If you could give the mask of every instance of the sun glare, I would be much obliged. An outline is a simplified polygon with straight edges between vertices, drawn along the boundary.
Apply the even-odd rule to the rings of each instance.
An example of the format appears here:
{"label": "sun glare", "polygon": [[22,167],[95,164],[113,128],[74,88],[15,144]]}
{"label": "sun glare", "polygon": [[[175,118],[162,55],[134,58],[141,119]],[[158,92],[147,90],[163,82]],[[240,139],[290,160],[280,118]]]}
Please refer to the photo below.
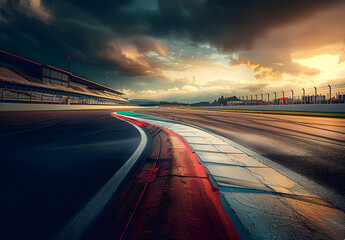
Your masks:
{"label": "sun glare", "polygon": [[345,75],[345,68],[344,64],[338,64],[339,60],[339,55],[335,55],[325,54],[322,55],[314,56],[309,58],[299,59],[293,59],[293,61],[301,64],[310,68],[314,68],[320,70],[320,74],[319,74],[313,77],[316,79],[323,80],[337,78]]}

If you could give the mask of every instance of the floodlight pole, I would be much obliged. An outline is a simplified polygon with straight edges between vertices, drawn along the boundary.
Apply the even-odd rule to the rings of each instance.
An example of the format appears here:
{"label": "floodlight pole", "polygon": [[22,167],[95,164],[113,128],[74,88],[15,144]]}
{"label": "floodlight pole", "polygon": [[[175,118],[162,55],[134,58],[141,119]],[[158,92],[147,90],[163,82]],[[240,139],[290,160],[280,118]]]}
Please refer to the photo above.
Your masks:
{"label": "floodlight pole", "polygon": [[331,90],[331,86],[329,85],[328,84],[329,89],[330,103],[331,105],[332,103]]}
{"label": "floodlight pole", "polygon": [[67,60],[68,70],[69,73],[70,71],[70,65],[71,57],[69,56],[65,56]]}
{"label": "floodlight pole", "polygon": [[314,87],[315,91],[315,100],[314,104],[316,104],[317,100],[316,101],[317,97],[316,99],[317,95],[317,89],[318,88]]}

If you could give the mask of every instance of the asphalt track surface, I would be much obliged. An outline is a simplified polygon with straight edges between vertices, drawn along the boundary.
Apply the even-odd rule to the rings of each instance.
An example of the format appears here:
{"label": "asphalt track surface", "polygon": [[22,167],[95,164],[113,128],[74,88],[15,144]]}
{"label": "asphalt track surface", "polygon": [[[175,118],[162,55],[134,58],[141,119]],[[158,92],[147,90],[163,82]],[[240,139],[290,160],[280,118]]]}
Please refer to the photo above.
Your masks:
{"label": "asphalt track surface", "polygon": [[337,118],[314,117],[268,114],[257,114],[214,111],[192,110],[159,107],[150,109],[136,111],[136,112],[178,121],[202,127],[213,131],[243,146],[248,148],[269,159],[278,163],[343,196],[345,196],[345,119]]}
{"label": "asphalt track surface", "polygon": [[140,140],[140,134],[133,126],[110,115],[110,110],[93,111],[36,112],[18,113],[0,113],[0,190],[1,194],[0,201],[0,239],[52,239],[71,219],[75,214],[79,212],[116,172],[133,153],[139,144]]}

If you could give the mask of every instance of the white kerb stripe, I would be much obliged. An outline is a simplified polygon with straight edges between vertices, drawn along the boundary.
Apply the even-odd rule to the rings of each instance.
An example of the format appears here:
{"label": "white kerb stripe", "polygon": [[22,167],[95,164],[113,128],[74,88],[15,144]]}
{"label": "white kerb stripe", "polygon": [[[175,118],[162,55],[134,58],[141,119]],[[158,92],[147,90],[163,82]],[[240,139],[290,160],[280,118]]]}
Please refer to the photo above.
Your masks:
{"label": "white kerb stripe", "polygon": [[141,137],[141,141],[139,145],[133,154],[126,162],[112,177],[103,187],[84,207],[64,228],[55,238],[56,240],[65,239],[71,240],[75,240],[79,239],[82,235],[88,228],[92,222],[104,209],[111,199],[114,193],[118,189],[120,185],[134,165],[144,150],[146,146],[147,142],[147,137],[145,133],[141,128],[134,124],[130,122],[128,122],[136,128],[139,132]]}

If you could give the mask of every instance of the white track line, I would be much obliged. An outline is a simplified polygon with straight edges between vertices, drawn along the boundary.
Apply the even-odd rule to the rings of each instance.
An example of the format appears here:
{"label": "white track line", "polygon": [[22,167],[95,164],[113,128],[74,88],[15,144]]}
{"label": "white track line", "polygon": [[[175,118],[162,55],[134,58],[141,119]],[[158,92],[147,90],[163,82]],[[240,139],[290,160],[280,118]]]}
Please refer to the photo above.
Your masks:
{"label": "white track line", "polygon": [[147,137],[145,133],[141,128],[134,124],[130,122],[120,119],[134,126],[139,132],[141,137],[141,141],[139,145],[133,154],[126,162],[112,177],[103,187],[84,207],[64,228],[55,238],[57,240],[63,239],[74,240],[79,239],[82,235],[88,228],[92,222],[96,219],[110,201],[113,195],[118,189],[121,184],[131,170],[145,148],[147,144]]}

